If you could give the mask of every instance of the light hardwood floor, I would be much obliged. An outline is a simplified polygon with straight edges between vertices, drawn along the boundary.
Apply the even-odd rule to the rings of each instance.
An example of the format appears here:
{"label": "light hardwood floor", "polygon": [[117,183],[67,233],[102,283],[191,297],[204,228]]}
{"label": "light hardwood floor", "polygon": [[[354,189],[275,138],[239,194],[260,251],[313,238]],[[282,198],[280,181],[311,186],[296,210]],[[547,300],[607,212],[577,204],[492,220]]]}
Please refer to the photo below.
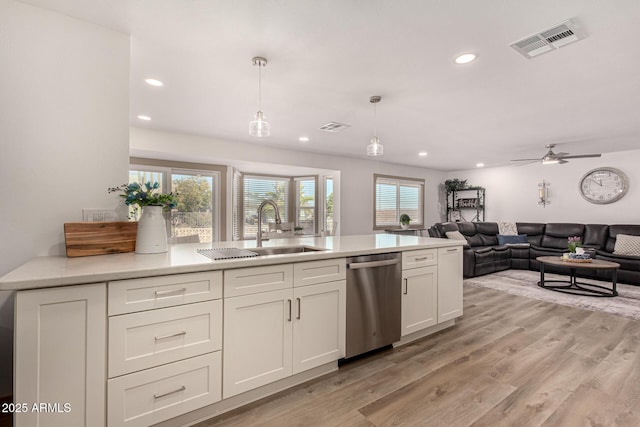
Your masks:
{"label": "light hardwood floor", "polygon": [[449,426],[640,426],[640,322],[607,314],[582,310],[475,287],[464,287],[464,317],[452,328],[403,347],[386,351],[345,365],[337,372],[202,423],[196,427],[217,426]]}

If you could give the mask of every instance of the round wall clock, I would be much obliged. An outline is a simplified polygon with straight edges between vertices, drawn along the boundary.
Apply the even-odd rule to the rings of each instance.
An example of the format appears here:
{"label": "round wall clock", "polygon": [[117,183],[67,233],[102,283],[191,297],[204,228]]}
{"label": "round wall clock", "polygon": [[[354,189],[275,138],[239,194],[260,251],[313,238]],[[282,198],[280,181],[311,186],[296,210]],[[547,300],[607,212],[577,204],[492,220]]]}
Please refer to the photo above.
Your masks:
{"label": "round wall clock", "polygon": [[579,191],[583,198],[589,202],[596,204],[606,204],[615,202],[623,197],[626,193],[628,189],[628,181],[627,177],[621,170],[607,167],[600,167],[592,170],[586,173],[581,179],[579,183]]}

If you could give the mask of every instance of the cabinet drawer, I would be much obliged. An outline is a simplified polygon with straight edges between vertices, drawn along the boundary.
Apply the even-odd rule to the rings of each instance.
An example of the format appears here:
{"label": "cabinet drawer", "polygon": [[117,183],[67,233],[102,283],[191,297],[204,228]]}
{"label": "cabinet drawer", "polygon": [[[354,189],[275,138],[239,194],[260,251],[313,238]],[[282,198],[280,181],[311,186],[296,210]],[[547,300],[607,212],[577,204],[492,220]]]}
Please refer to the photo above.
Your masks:
{"label": "cabinet drawer", "polygon": [[278,265],[265,266],[227,270],[224,273],[224,298],[231,297],[289,288],[293,286],[293,264],[282,264]]}
{"label": "cabinet drawer", "polygon": [[342,258],[340,259],[335,259],[316,261],[298,263],[294,264],[294,287],[343,280],[346,278],[346,260]]}
{"label": "cabinet drawer", "polygon": [[222,300],[211,301],[112,317],[109,318],[109,377],[113,377],[221,349],[222,341]]}
{"label": "cabinet drawer", "polygon": [[219,351],[109,380],[108,385],[108,423],[109,427],[130,426],[148,426],[200,408],[221,400],[221,356]]}
{"label": "cabinet drawer", "polygon": [[437,249],[425,249],[423,250],[408,251],[402,253],[402,269],[406,269],[415,268],[433,265],[437,265]]}
{"label": "cabinet drawer", "polygon": [[115,315],[203,301],[222,298],[222,271],[183,274],[134,279],[108,282],[108,315]]}

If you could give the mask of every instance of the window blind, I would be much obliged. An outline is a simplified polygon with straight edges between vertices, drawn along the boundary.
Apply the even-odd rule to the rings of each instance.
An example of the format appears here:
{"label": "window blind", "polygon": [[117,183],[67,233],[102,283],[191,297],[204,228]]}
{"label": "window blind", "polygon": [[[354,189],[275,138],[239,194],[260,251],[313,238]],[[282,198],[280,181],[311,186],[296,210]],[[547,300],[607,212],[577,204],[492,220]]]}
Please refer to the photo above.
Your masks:
{"label": "window blind", "polygon": [[424,181],[405,178],[397,178],[375,175],[375,208],[374,217],[375,219],[374,228],[382,228],[392,226],[398,226],[400,215],[405,214],[409,215],[411,219],[410,225],[421,226],[424,224],[423,207]]}
{"label": "window blind", "polygon": [[[270,199],[274,201],[278,206],[282,222],[288,222],[289,185],[290,179],[288,178],[255,176],[250,176],[244,175],[243,180],[242,211],[242,217],[243,239],[252,238],[256,237],[258,226],[258,219],[257,210],[260,204],[265,200]],[[266,215],[263,215],[263,222],[262,226],[264,231],[268,231],[267,223],[274,221],[275,214],[270,206],[265,209]]]}

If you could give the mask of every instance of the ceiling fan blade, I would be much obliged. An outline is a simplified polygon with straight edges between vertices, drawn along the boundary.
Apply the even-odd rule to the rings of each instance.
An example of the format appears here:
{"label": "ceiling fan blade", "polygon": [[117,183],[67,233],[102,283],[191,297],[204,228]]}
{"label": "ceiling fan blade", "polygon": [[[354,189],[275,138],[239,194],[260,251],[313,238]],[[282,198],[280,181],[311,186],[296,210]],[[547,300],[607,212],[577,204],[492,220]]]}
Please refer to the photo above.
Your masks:
{"label": "ceiling fan blade", "polygon": [[561,159],[559,159],[558,164],[563,164],[568,163],[568,161]]}
{"label": "ceiling fan blade", "polygon": [[511,159],[511,161],[538,161],[542,160],[538,158],[536,159]]}
{"label": "ceiling fan blade", "polygon": [[570,155],[570,153],[562,152],[558,152],[560,153],[554,153],[554,156],[558,158],[561,158],[566,157]]}
{"label": "ceiling fan blade", "polygon": [[531,164],[540,162],[540,159],[530,159],[530,161],[526,161],[519,164],[513,165],[517,167],[518,167]]}
{"label": "ceiling fan blade", "polygon": [[601,157],[601,154],[587,154],[583,155],[579,155],[563,156],[559,156],[560,158],[565,159],[585,158],[590,158]]}

